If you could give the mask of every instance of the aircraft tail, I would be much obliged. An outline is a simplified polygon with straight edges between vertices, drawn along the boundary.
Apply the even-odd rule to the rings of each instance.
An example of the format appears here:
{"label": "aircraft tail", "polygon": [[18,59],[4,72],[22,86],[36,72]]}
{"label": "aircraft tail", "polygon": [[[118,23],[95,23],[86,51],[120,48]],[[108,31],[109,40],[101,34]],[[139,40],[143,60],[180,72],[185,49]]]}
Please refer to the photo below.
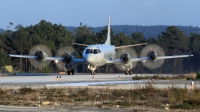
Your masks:
{"label": "aircraft tail", "polygon": [[107,39],[105,42],[105,44],[110,45],[111,45],[111,41],[110,32],[110,17],[109,15],[108,22],[108,26]]}

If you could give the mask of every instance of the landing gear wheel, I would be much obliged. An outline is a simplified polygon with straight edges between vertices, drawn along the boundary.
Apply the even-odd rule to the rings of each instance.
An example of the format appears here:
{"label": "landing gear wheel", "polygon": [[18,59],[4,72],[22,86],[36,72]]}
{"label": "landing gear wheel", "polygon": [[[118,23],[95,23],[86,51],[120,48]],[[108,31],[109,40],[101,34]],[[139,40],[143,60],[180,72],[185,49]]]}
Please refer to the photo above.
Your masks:
{"label": "landing gear wheel", "polygon": [[72,75],[74,75],[74,69],[71,70]]}
{"label": "landing gear wheel", "polygon": [[68,72],[68,75],[70,75],[70,71],[66,71]]}
{"label": "landing gear wheel", "polygon": [[132,75],[132,71],[130,70],[131,71],[127,71],[126,70],[125,75]]}
{"label": "landing gear wheel", "polygon": [[128,74],[131,75],[132,75],[132,71],[128,71]]}
{"label": "landing gear wheel", "polygon": [[95,75],[95,71],[93,70],[91,70],[91,75]]}
{"label": "landing gear wheel", "polygon": [[127,72],[126,70],[125,75],[128,75],[128,71]]}

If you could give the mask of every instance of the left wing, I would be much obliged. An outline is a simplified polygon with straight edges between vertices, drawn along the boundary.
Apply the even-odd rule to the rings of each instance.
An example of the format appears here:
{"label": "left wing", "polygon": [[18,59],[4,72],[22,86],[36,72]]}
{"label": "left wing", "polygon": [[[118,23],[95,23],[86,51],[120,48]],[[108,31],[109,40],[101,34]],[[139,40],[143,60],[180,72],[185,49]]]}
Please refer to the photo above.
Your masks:
{"label": "left wing", "polygon": [[[165,59],[178,58],[190,57],[194,56],[190,54],[188,55],[182,55],[168,56],[160,56],[155,59],[159,60]],[[150,60],[150,57],[142,57],[140,58],[130,58],[130,60],[131,62],[144,61]],[[123,61],[123,59],[115,59],[111,60],[104,60],[106,63],[111,64],[118,63],[122,63]]]}
{"label": "left wing", "polygon": [[194,56],[190,54],[188,55],[180,55],[168,56],[162,56],[156,57],[159,59],[164,59],[177,58],[190,57]]}

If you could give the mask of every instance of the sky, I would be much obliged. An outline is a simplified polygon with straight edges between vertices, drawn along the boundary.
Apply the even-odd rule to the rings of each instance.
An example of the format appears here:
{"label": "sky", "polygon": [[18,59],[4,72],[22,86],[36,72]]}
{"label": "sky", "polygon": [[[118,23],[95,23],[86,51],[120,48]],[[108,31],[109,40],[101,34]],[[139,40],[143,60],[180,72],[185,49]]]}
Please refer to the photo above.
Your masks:
{"label": "sky", "polygon": [[[45,20],[54,24],[61,24],[64,26],[79,26],[80,22],[84,25],[93,27],[106,26],[108,17],[109,15],[111,19],[111,25],[140,25],[144,26],[159,25],[172,25],[189,26],[200,27],[200,0],[0,0],[0,28],[5,29],[9,28],[13,29],[20,24],[25,27],[28,26],[38,24],[41,20]],[[13,26],[9,26],[9,22],[13,22]]]}

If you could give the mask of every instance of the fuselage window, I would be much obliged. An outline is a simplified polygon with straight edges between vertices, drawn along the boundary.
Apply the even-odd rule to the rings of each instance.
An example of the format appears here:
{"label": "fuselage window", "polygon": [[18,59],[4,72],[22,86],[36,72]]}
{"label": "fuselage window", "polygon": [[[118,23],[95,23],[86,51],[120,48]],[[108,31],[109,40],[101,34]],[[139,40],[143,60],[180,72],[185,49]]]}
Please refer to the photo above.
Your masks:
{"label": "fuselage window", "polygon": [[95,54],[100,53],[100,50],[98,49],[86,49],[86,54],[92,53]]}
{"label": "fuselage window", "polygon": [[86,49],[86,54],[90,53],[90,49]]}
{"label": "fuselage window", "polygon": [[97,54],[98,53],[96,48],[95,50],[94,48],[94,54]]}

